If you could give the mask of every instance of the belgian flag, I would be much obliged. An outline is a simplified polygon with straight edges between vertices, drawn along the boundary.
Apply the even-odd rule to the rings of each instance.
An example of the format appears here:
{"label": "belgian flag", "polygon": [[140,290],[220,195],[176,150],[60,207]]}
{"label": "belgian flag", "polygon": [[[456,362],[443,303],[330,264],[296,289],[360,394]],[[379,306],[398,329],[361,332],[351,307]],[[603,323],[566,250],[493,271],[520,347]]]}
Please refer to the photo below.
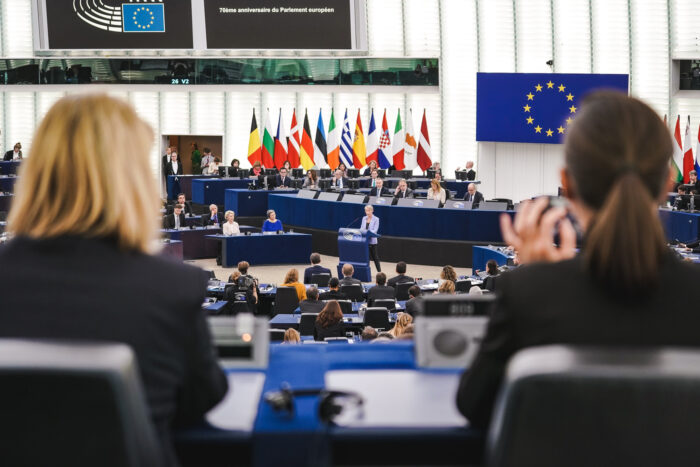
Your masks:
{"label": "belgian flag", "polygon": [[262,162],[261,146],[260,135],[256,120],[255,113],[255,109],[253,109],[253,114],[252,119],[251,130],[249,139],[248,158],[249,162],[253,165],[257,162]]}

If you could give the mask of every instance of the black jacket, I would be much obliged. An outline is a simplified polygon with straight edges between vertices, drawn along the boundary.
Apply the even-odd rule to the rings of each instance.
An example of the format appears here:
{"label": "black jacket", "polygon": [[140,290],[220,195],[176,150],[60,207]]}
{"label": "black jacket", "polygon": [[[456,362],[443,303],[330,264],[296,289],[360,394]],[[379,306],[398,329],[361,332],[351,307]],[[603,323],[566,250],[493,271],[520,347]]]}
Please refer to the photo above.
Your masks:
{"label": "black jacket", "polygon": [[405,192],[403,192],[399,191],[399,192],[394,194],[394,197],[398,199],[403,198],[413,198],[413,190],[407,188]]}
{"label": "black jacket", "polygon": [[521,267],[498,277],[498,302],[476,358],[471,367],[462,377],[458,390],[457,405],[473,426],[485,428],[489,423],[493,406],[509,359],[519,350],[527,347],[552,344],[623,346],[700,346],[700,315],[697,308],[689,305],[688,291],[694,289],[700,281],[700,267],[676,260],[669,252],[660,268],[660,284],[646,295],[629,296],[606,287],[586,273],[581,257],[553,264],[535,264]]}
{"label": "black jacket", "polygon": [[330,269],[320,266],[319,264],[306,268],[304,272],[304,279],[303,284],[311,284],[312,274],[328,274],[332,277]]}
{"label": "black jacket", "polygon": [[400,274],[396,276],[389,279],[388,278],[387,285],[388,285],[395,288],[397,284],[401,283],[410,282],[415,282],[414,278],[411,277],[404,274]]}
{"label": "black jacket", "polygon": [[380,193],[378,187],[373,187],[370,192],[370,196],[374,197],[377,196],[388,195],[392,194],[391,190],[383,186]]}
{"label": "black jacket", "polygon": [[282,182],[282,177],[278,174],[276,177],[276,187],[283,187],[281,186],[287,187],[291,187],[291,184],[292,180],[290,176],[288,174]]}
{"label": "black jacket", "polygon": [[[3,158],[3,161],[12,161],[14,156],[14,150],[11,150],[6,152]],[[20,158],[22,155],[22,151],[20,151]]]}
{"label": "black jacket", "polygon": [[[175,229],[175,213],[164,216],[163,221],[163,228],[168,229]],[[183,228],[186,226],[186,220],[185,216],[183,212],[181,212],[179,217],[180,219],[180,227]]]}
{"label": "black jacket", "polygon": [[173,172],[173,167],[171,162],[168,162],[165,167],[166,171],[166,175],[181,175],[183,174],[183,170],[182,163],[178,161],[177,173]]}
{"label": "black jacket", "polygon": [[394,299],[395,295],[395,289],[390,286],[382,286],[376,285],[368,290],[368,302],[369,306],[373,306],[374,300],[379,299]]}
{"label": "black jacket", "polygon": [[[478,191],[475,191],[474,196],[472,203],[473,206],[479,204],[484,201],[484,198],[482,193]],[[470,195],[468,191],[465,194],[464,199],[465,201],[469,201],[469,199]]]}
{"label": "black jacket", "polygon": [[303,313],[319,313],[322,311],[326,304],[319,300],[311,300],[307,299],[299,302],[300,311]]}
{"label": "black jacket", "polygon": [[[202,224],[205,226],[211,225],[215,225],[215,223],[212,219],[212,216],[210,211],[202,216]],[[219,226],[223,226],[224,221],[223,216],[220,212],[217,212],[216,217],[218,221]]]}
{"label": "black jacket", "polygon": [[[345,177],[342,177],[342,188],[344,189],[349,188],[348,185],[348,181],[349,179]],[[336,178],[332,178],[331,181],[331,187],[336,188],[337,186],[338,181]]]}
{"label": "black jacket", "polygon": [[476,172],[472,169],[471,169],[467,171],[466,175],[466,179],[469,181],[474,181],[476,177]]}
{"label": "black jacket", "polygon": [[350,276],[348,277],[343,277],[343,278],[339,280],[339,287],[341,287],[345,285],[362,285],[362,282],[359,280]]}
{"label": "black jacket", "polygon": [[346,336],[342,320],[337,323],[332,325],[331,325],[326,328],[321,327],[317,319],[315,323],[314,332],[314,340],[319,341],[324,341],[328,337],[342,337]]}
{"label": "black jacket", "polygon": [[419,309],[421,301],[424,300],[419,296],[410,299],[406,301],[405,306],[405,312],[409,314],[415,318],[419,313]]}
{"label": "black jacket", "polygon": [[331,290],[328,292],[320,293],[319,300],[323,301],[334,300],[347,300],[348,298],[346,294],[339,292],[341,291],[335,291]]}
{"label": "black jacket", "polygon": [[198,422],[206,412],[222,399],[227,390],[227,380],[218,365],[201,305],[205,296],[208,276],[200,269],[158,257],[120,251],[112,241],[71,237],[63,237],[47,240],[32,240],[21,237],[13,240],[0,250],[0,338],[39,338],[118,342],[128,344],[135,352],[147,401],[168,465],[176,464],[170,438],[171,428]]}

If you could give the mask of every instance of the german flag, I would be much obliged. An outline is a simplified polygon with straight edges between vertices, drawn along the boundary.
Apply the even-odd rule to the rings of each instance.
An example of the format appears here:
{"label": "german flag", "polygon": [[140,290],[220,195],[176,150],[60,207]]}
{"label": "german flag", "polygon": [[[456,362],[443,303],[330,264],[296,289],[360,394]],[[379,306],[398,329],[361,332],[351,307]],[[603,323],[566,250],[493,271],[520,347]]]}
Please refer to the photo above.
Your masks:
{"label": "german flag", "polygon": [[310,128],[307,111],[305,111],[305,115],[303,129],[300,151],[300,161],[303,168],[308,171],[310,169],[315,165],[314,160],[314,147],[310,132]]}
{"label": "german flag", "polygon": [[253,109],[253,114],[252,119],[251,130],[249,139],[248,158],[249,162],[253,165],[257,162],[261,162],[262,159],[261,154],[261,147],[260,134],[257,125],[255,114],[255,109]]}

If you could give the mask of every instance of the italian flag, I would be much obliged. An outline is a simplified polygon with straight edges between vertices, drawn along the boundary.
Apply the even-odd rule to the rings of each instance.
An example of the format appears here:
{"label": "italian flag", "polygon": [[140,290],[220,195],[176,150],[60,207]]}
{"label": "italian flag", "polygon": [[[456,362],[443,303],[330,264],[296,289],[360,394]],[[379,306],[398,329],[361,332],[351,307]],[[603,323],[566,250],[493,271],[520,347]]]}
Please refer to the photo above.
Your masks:
{"label": "italian flag", "polygon": [[394,135],[392,149],[392,155],[393,163],[394,167],[398,170],[402,170],[405,168],[404,159],[404,149],[405,139],[400,114],[400,110],[399,108],[395,126]]}
{"label": "italian flag", "polygon": [[340,149],[340,128],[335,125],[334,112],[332,109],[329,126],[327,144],[328,155],[327,156],[327,162],[330,168],[335,170],[339,165],[340,161],[339,157]]}

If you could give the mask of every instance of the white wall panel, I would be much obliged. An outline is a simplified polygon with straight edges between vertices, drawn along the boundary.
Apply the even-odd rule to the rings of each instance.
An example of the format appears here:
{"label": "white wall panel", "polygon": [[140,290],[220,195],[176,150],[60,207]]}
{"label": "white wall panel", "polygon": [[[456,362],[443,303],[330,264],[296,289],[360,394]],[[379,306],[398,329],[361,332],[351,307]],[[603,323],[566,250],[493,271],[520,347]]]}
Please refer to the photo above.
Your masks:
{"label": "white wall panel", "polygon": [[404,55],[404,46],[403,13],[402,0],[367,0],[368,46],[370,55],[383,57],[400,56]]}
{"label": "white wall panel", "polygon": [[670,0],[671,12],[671,38],[672,52],[673,56],[692,54],[697,58],[700,51],[700,5],[697,0]]}
{"label": "white wall panel", "polygon": [[32,28],[31,7],[31,0],[3,0],[0,4],[2,15],[2,50],[4,56],[16,58],[29,57],[33,56]]}
{"label": "white wall panel", "polygon": [[404,12],[406,34],[405,38],[406,50],[406,55],[412,56],[429,57],[438,57],[440,53],[440,6],[438,0],[404,0]]}
{"label": "white wall panel", "polygon": [[592,22],[593,73],[629,73],[629,67],[630,61],[629,56],[630,50],[629,45],[629,15],[628,0],[591,0]]}
{"label": "white wall panel", "polygon": [[515,72],[515,60],[514,25],[513,4],[512,0],[478,0],[479,44],[480,72]]}
{"label": "white wall panel", "polygon": [[232,159],[237,158],[240,162],[242,167],[250,167],[247,157],[248,146],[253,112],[254,108],[258,127],[262,129],[261,98],[259,92],[229,92],[226,97],[227,101],[226,109],[227,113],[226,124],[227,122],[225,145],[225,160],[227,164],[231,163]]}
{"label": "white wall panel", "polygon": [[171,92],[164,92],[160,93],[161,131],[163,135],[183,135],[190,134],[191,130],[190,125],[191,116],[190,111],[190,93],[185,91],[175,91]]}
{"label": "white wall panel", "polygon": [[589,0],[554,0],[554,70],[559,73],[591,73],[590,21]]}
{"label": "white wall panel", "polygon": [[545,63],[553,58],[552,41],[552,25],[551,4],[550,0],[515,0],[516,18],[515,25],[517,60],[517,72],[536,73],[547,73],[552,69]]}
{"label": "white wall panel", "polygon": [[159,147],[161,140],[159,106],[159,93],[154,91],[152,92],[134,92],[130,93],[130,99],[132,104],[138,115],[150,125],[154,133],[154,139],[153,144],[149,153],[149,161],[153,174],[158,176],[160,181],[160,176],[162,160],[161,157],[165,152],[164,148]]}
{"label": "white wall panel", "polygon": [[192,125],[191,130],[192,134],[201,135],[224,135],[225,131],[225,93],[221,92],[192,92],[190,96],[191,100]]}

